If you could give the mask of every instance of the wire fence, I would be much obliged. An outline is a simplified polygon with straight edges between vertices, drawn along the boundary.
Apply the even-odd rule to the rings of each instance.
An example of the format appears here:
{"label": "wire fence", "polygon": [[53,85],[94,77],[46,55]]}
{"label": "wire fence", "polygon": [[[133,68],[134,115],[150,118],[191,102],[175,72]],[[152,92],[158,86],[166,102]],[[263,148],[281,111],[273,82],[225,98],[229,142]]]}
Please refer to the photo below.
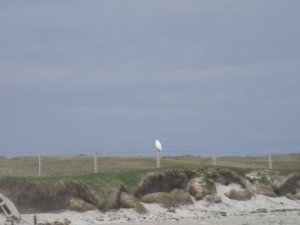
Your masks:
{"label": "wire fence", "polygon": [[[155,155],[149,156],[116,156],[114,151],[114,156],[108,155],[101,155],[95,152],[89,154],[71,155],[45,156],[40,155],[36,156],[12,157],[14,158],[0,157],[0,176],[75,176],[94,173],[105,172],[117,172],[152,169],[157,168],[157,159]],[[172,152],[173,156],[166,156],[162,155],[159,160],[162,168],[190,168],[195,169],[204,166],[236,167],[262,169],[291,169],[300,170],[300,154],[272,155],[271,153],[261,156],[230,156],[235,153],[225,152],[218,152],[214,150],[210,152],[202,152],[206,157],[182,154],[184,152]]]}

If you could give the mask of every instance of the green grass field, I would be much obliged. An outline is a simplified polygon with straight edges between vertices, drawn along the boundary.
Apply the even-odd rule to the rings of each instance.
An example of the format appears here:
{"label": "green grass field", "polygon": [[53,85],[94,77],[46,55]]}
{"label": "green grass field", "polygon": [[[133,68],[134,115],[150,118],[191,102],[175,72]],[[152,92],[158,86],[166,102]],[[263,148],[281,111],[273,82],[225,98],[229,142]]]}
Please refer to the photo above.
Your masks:
{"label": "green grass field", "polygon": [[[90,174],[94,173],[94,162],[92,156],[80,155],[82,156],[68,157],[42,157],[42,176],[78,176]],[[106,174],[121,174],[127,172],[134,172],[154,170],[156,166],[156,159],[152,157],[102,157],[98,156],[98,172]],[[12,158],[0,157],[0,176],[33,177],[38,175],[38,161],[37,157],[16,157]],[[207,166],[212,166],[212,160],[209,158],[205,158],[190,156],[179,156],[175,157],[163,157],[161,160],[161,169],[195,169]],[[217,159],[217,166],[224,167],[231,167],[255,169],[268,169],[268,162],[267,157],[263,157],[221,157]],[[286,155],[273,155],[273,168],[281,170],[300,170],[300,154],[290,154]]]}

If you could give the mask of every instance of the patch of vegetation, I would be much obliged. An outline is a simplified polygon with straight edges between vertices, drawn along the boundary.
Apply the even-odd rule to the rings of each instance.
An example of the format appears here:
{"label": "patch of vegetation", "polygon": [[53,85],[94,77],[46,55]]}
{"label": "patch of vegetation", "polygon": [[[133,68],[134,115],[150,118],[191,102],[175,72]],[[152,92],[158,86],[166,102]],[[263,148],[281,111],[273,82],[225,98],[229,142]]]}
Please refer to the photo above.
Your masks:
{"label": "patch of vegetation", "polygon": [[260,183],[265,184],[269,184],[269,182],[266,175],[262,175],[259,180]]}
{"label": "patch of vegetation", "polygon": [[198,170],[200,173],[204,173],[208,171],[210,169],[214,169],[217,167],[207,166],[202,166],[198,168]]}
{"label": "patch of vegetation", "polygon": [[199,167],[198,170],[200,173],[204,173],[210,170],[214,170],[212,171],[219,169],[226,169],[226,170],[234,172],[241,176],[245,177],[245,173],[246,174],[249,172],[253,171],[254,169],[247,168],[235,167],[229,167],[225,166],[227,167],[221,166],[223,167],[219,166],[215,167],[211,166],[201,166],[203,167]]}
{"label": "patch of vegetation", "polygon": [[207,189],[212,190],[213,189],[215,184],[213,180],[212,180],[207,177],[205,177],[204,180],[205,184],[207,188]]}
{"label": "patch of vegetation", "polygon": [[279,170],[275,170],[277,171],[279,175],[283,175],[284,176],[292,174],[300,174],[300,169],[277,169]]}
{"label": "patch of vegetation", "polygon": [[235,167],[221,167],[227,169],[234,172],[243,177],[245,177],[246,174],[254,170],[254,169],[245,168]]}

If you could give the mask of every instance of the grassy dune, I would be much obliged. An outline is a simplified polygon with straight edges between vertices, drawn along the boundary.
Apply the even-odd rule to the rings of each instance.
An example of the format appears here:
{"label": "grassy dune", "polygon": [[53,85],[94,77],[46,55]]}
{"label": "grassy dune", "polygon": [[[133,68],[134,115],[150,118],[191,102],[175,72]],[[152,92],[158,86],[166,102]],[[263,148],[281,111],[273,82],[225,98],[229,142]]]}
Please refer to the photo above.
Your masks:
{"label": "grassy dune", "polygon": [[[211,160],[209,159],[189,156],[175,157],[164,157],[162,160],[162,168],[158,169],[155,168],[155,159],[146,157],[134,158],[127,157],[123,158],[119,157],[99,157],[99,162],[98,173],[93,174],[93,157],[81,156],[80,157],[66,158],[44,157],[43,176],[37,177],[37,167],[36,158],[30,157],[6,158],[2,157],[0,161],[1,172],[0,181],[0,188],[2,193],[18,203],[18,209],[23,212],[41,212],[68,208],[68,198],[72,197],[79,198],[95,206],[104,211],[111,209],[116,209],[122,206],[120,202],[120,193],[125,192],[133,195],[141,184],[137,184],[146,177],[145,175],[151,172],[163,172],[155,175],[159,181],[164,174],[173,174],[175,180],[178,179],[178,173],[184,173],[188,177],[196,172],[206,175],[208,171],[212,171]],[[264,158],[257,157],[253,158],[225,157],[218,160],[218,167],[225,168],[229,171],[233,171],[242,176],[251,170],[264,169],[268,166],[262,166],[266,163]],[[288,160],[287,156],[276,156],[274,161],[278,168],[273,171],[265,171],[269,174],[281,174],[286,175],[292,173],[300,174],[300,155],[290,155]],[[170,180],[166,178],[165,183],[161,184],[163,187],[170,184]],[[152,183],[158,183],[150,181],[148,188],[152,187]],[[261,173],[264,177],[265,170]]]}

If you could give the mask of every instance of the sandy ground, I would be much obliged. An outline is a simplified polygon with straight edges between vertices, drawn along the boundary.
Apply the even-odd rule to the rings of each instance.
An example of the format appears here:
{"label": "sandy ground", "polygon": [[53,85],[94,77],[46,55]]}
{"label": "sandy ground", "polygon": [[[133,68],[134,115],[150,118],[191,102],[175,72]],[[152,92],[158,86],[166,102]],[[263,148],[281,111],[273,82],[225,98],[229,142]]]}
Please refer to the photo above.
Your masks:
{"label": "sandy ground", "polygon": [[[144,204],[148,211],[148,213],[144,215],[137,214],[134,210],[128,209],[123,209],[116,211],[112,211],[105,213],[98,211],[91,211],[83,213],[79,213],[71,211],[52,213],[36,214],[38,222],[49,222],[69,220],[72,225],[90,225],[121,224],[126,225],[149,224],[153,225],[164,224],[168,225],[179,224],[188,224],[192,225],[201,224],[206,224],[210,225],[215,224],[230,225],[234,224],[239,225],[281,224],[300,225],[300,200],[296,201],[283,197],[272,198],[260,195],[258,195],[247,201],[238,201],[229,199],[223,194],[232,188],[239,189],[238,185],[225,186],[218,184],[217,187],[218,194],[222,199],[222,203],[218,204],[209,203],[204,201],[198,201],[191,205],[169,210],[161,207],[156,204]],[[33,225],[33,214],[23,214],[21,225]],[[0,215],[0,225],[5,224],[5,218]]]}

